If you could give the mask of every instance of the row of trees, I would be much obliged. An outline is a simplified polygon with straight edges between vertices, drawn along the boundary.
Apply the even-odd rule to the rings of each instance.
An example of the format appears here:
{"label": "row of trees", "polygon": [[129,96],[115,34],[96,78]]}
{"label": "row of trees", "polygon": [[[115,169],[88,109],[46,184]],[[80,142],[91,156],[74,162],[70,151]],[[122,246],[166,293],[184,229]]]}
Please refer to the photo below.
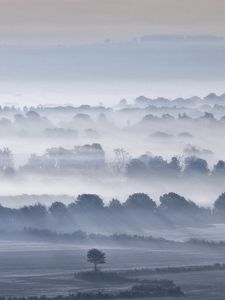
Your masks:
{"label": "row of trees", "polygon": [[[219,160],[210,171],[210,169],[206,160],[198,157],[192,156],[188,157],[183,161],[176,157],[172,157],[170,161],[165,160],[162,156],[142,155],[137,158],[131,159],[128,153],[122,149],[114,149],[115,159],[112,164],[113,170],[119,173],[124,173],[129,177],[140,177],[140,178],[152,176],[157,177],[179,177],[196,175],[197,176],[202,176],[225,177],[225,161]],[[90,145],[77,146],[72,149],[66,149],[62,147],[47,149],[45,154],[40,156],[32,154],[28,162],[23,168],[24,169],[33,171],[38,170],[48,171],[49,170],[70,168],[75,169],[106,169],[111,167],[105,162],[105,154],[100,144],[95,143]],[[13,156],[11,152],[8,148],[0,149],[0,171],[7,173],[13,173],[14,163]]]}
{"label": "row of trees", "polygon": [[153,122],[172,121],[170,122],[177,121],[190,121],[192,125],[194,123],[195,123],[199,124],[207,122],[224,124],[225,118],[225,116],[223,116],[219,119],[216,119],[214,115],[212,113],[206,112],[205,111],[204,115],[196,118],[193,118],[185,113],[181,114],[179,114],[177,118],[172,115],[167,113],[162,115],[160,117],[156,115],[150,114],[145,115],[140,123],[140,124],[145,125],[147,121],[148,122]]}
{"label": "row of trees", "polygon": [[[139,107],[147,107],[151,106],[164,107],[198,107],[205,104],[210,105],[224,105],[225,99],[225,93],[218,95],[214,93],[209,93],[208,95],[203,98],[197,97],[199,96],[195,96],[188,98],[184,98],[180,97],[175,99],[171,99],[162,97],[158,97],[154,99],[145,97],[146,96],[140,96],[135,99],[135,105]],[[123,99],[123,104],[126,104]]]}
{"label": "row of trees", "polygon": [[[49,209],[50,213],[55,214],[62,212],[66,212],[67,209],[72,210],[82,211],[105,210],[113,211],[136,210],[145,210],[155,212],[156,210],[163,211],[175,211],[192,212],[190,213],[208,210],[210,210],[205,208],[200,207],[192,201],[185,198],[186,197],[181,196],[176,193],[171,192],[163,195],[160,198],[160,205],[157,206],[156,202],[145,193],[135,193],[129,196],[126,201],[122,203],[117,199],[112,199],[109,204],[105,206],[103,201],[98,195],[92,194],[82,194],[77,197],[76,201],[72,203],[67,206],[60,202],[56,202],[51,205]],[[212,213],[225,212],[225,193],[222,193],[216,200],[211,211]]]}
{"label": "row of trees", "polygon": [[53,230],[57,224],[58,230],[70,229],[75,230],[79,229],[87,231],[102,228],[102,231],[116,232],[116,230],[128,230],[136,226],[141,229],[157,226],[169,226],[173,224],[186,224],[213,223],[216,221],[224,222],[225,218],[225,193],[219,196],[212,209],[200,207],[193,202],[175,193],[168,193],[160,197],[160,206],[146,194],[142,193],[136,193],[129,196],[123,204],[117,199],[112,199],[108,205],[104,205],[103,201],[98,195],[90,194],[83,194],[78,196],[76,200],[68,205],[58,201],[54,203],[49,207],[39,204],[27,206],[17,209],[13,209],[0,206],[0,229],[16,229],[25,227],[48,228]]}
{"label": "row of trees", "polygon": [[[181,196],[175,193],[171,193],[165,194],[160,197],[160,203],[159,207],[154,200],[144,193],[135,193],[130,195],[124,203],[121,202],[117,199],[112,199],[107,206],[105,204],[101,197],[95,194],[82,194],[77,197],[75,201],[67,205],[60,201],[55,202],[49,207],[39,204],[32,205],[23,207],[19,209],[11,209],[0,206],[0,212],[6,210],[18,211],[24,215],[44,215],[48,213],[55,216],[59,216],[65,214],[69,212],[88,212],[92,213],[98,211],[102,212],[105,211],[114,212],[112,211],[141,210],[145,210],[154,212],[157,210],[173,210],[180,211],[178,210],[189,211],[198,211],[203,208],[200,207],[190,200],[188,200]],[[225,192],[215,201],[214,208],[215,208],[224,203],[224,207],[221,208],[225,210]]]}
{"label": "row of trees", "polygon": [[62,147],[54,148],[47,149],[45,154],[41,156],[38,156],[34,154],[30,157],[26,167],[34,170],[37,169],[41,169],[46,170],[50,169],[79,168],[85,169],[90,168],[103,168],[105,164],[105,154],[100,144],[96,143],[90,144],[92,145],[87,144],[82,146],[76,146],[72,149],[66,149]]}
{"label": "row of trees", "polygon": [[[4,117],[0,119],[1,126],[9,127],[13,125],[24,127],[29,124],[39,123],[43,129],[43,127],[56,127],[53,123],[45,117],[44,117],[35,109],[33,110],[29,110],[24,113],[19,111],[14,115],[14,119],[13,123],[9,118]],[[145,115],[141,121],[141,124],[151,121],[174,121],[179,120],[177,121],[189,120],[193,123],[194,122],[198,122],[207,121],[216,123],[221,122],[223,123],[225,119],[225,116],[223,116],[219,119],[216,118],[213,113],[209,112],[205,112],[202,116],[193,118],[186,113],[178,114],[177,118],[173,116],[173,115],[169,113],[165,113],[160,116],[156,115],[150,114]],[[81,112],[80,113],[78,109],[78,113],[74,115],[70,122],[78,122],[84,125],[95,125],[94,119],[87,112]],[[104,122],[108,122],[106,115],[99,110],[100,111],[96,110],[96,113],[99,113],[98,117],[96,120],[96,124],[101,124],[104,120]],[[121,110],[124,113],[129,112],[130,108]],[[116,114],[121,112],[113,111],[112,110],[109,112]],[[154,111],[154,106],[152,106],[152,110]],[[89,112],[91,113],[91,108],[89,108]],[[177,107],[173,107],[174,111]],[[165,111],[165,106],[162,110]],[[17,112],[12,110],[12,113]],[[139,110],[136,108],[136,112]],[[158,112],[160,108],[156,110]],[[107,113],[107,110],[103,111]],[[73,111],[71,109],[71,114]]]}
{"label": "row of trees", "polygon": [[132,159],[128,162],[126,167],[127,175],[132,177],[135,176],[144,176],[142,177],[151,176],[169,177],[192,176],[194,175],[199,176],[203,175],[207,176],[220,177],[225,177],[225,161],[220,160],[214,165],[211,171],[206,160],[198,157],[192,156],[185,158],[184,163],[176,157],[172,157],[170,161],[165,160],[160,156],[155,156],[143,155],[138,158]]}

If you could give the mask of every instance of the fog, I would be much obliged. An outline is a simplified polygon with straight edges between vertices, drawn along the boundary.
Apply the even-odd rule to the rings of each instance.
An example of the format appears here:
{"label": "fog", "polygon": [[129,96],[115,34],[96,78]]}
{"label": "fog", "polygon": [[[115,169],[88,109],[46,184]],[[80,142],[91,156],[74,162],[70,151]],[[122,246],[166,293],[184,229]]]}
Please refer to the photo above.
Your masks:
{"label": "fog", "polygon": [[85,43],[78,45],[68,44],[53,44],[48,46],[44,43],[35,46],[19,44],[12,45],[0,44],[0,76],[1,90],[0,97],[1,103],[13,103],[18,106],[34,104],[53,105],[79,105],[83,103],[97,105],[101,102],[107,105],[115,105],[118,99],[126,98],[132,100],[142,94],[153,98],[161,96],[170,98],[183,97],[189,97],[196,95],[203,97],[213,91],[219,94],[223,93],[225,75],[224,70],[224,52],[225,44],[224,39],[214,36],[160,35],[148,35],[134,37],[126,40],[118,41],[114,39],[93,43]]}
{"label": "fog", "polygon": [[[97,194],[104,198],[105,203],[116,197],[123,202],[130,193],[143,192],[148,194],[158,201],[160,195],[164,193],[175,192],[188,198],[205,207],[211,207],[215,200],[225,189],[223,185],[224,176],[225,146],[223,142],[224,130],[224,119],[225,111],[223,107],[224,94],[218,95],[212,93],[205,97],[178,98],[174,99],[159,97],[154,99],[141,96],[132,101],[123,100],[112,106],[91,106],[87,105],[75,106],[42,106],[24,107],[2,106],[0,111],[1,117],[0,143],[1,155],[1,179],[4,184],[1,190],[1,195],[36,194],[66,194],[73,196],[84,193]],[[10,203],[10,207],[31,203]]]}
{"label": "fog", "polygon": [[188,300],[219,300],[224,298],[225,252],[224,230],[225,226],[225,39],[222,1],[202,0],[194,5],[190,1],[168,0],[113,1],[99,0],[38,0],[0,0],[0,231],[0,300],[76,300],[168,298],[174,300],[183,296]]}

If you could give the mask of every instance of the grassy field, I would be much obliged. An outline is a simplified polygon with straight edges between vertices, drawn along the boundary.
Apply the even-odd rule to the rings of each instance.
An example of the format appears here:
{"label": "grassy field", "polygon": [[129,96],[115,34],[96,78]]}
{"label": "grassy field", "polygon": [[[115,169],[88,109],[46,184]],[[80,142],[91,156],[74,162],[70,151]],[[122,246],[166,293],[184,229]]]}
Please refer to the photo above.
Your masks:
{"label": "grassy field", "polygon": [[[185,273],[173,274],[157,275],[157,278],[162,279],[164,278],[174,280],[175,283],[182,288],[185,293],[185,300],[224,300],[225,290],[225,283],[224,285],[225,277],[225,271],[205,271],[203,272],[195,272]],[[153,278],[148,276],[144,276],[140,278]],[[172,300],[178,299],[176,298],[166,298]],[[156,298],[157,300],[162,299],[160,298]]]}
{"label": "grassy field", "polygon": [[[86,253],[87,249],[75,247],[71,245],[35,244],[10,244],[0,247],[0,296],[19,296],[46,295],[50,296],[62,294],[66,295],[72,293],[79,291],[83,291],[103,288],[108,289],[120,288],[121,284],[101,284],[88,282],[73,278],[74,271],[86,270],[92,267],[86,261]],[[161,249],[156,250],[140,249],[125,249],[119,248],[109,249],[105,248],[107,262],[104,268],[110,270],[143,267],[158,267],[196,265],[213,264],[219,262],[225,262],[225,255],[223,252],[193,251],[168,251]],[[224,299],[225,289],[224,281],[225,275],[225,271],[207,271],[200,272],[158,275],[151,276],[151,278],[161,278],[172,279],[187,295],[184,299],[215,299],[217,300]],[[127,287],[125,283],[121,287]]]}

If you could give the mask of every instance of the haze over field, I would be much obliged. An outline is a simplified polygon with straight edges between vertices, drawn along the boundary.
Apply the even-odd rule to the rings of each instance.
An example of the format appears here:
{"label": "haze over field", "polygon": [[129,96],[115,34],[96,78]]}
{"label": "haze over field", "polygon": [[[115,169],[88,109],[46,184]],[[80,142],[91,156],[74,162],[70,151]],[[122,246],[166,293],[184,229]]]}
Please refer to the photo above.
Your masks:
{"label": "haze over field", "polygon": [[47,46],[41,44],[37,47],[24,45],[0,46],[0,82],[1,86],[0,99],[2,104],[9,103],[21,106],[32,103],[36,105],[40,104],[63,105],[67,104],[78,105],[83,103],[92,104],[103,103],[107,105],[116,104],[119,99],[125,98],[132,100],[138,96],[143,94],[150,97],[156,97],[160,96],[172,98],[181,97],[190,97],[196,95],[205,96],[212,91],[218,93],[223,93],[225,74],[225,54],[225,42],[224,38],[193,36],[187,37],[182,35],[160,36],[149,35],[138,37],[134,40],[125,40],[121,42],[104,42],[74,46]]}
{"label": "haze over field", "polygon": [[225,65],[225,0],[0,0],[0,297],[5,300],[12,296],[16,300],[77,300],[164,298],[173,300],[183,296],[188,300],[224,300],[225,246]]}

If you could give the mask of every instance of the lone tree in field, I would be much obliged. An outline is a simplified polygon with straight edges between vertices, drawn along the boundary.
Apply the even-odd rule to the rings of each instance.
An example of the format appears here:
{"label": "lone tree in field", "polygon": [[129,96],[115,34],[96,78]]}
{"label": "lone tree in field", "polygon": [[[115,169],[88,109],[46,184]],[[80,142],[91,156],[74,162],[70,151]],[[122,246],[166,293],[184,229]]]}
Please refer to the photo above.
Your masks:
{"label": "lone tree in field", "polygon": [[97,265],[102,264],[104,264],[106,262],[105,259],[105,253],[97,249],[93,248],[94,249],[90,249],[87,254],[87,258],[88,262],[93,263],[94,265],[94,271],[97,272],[98,270]]}

